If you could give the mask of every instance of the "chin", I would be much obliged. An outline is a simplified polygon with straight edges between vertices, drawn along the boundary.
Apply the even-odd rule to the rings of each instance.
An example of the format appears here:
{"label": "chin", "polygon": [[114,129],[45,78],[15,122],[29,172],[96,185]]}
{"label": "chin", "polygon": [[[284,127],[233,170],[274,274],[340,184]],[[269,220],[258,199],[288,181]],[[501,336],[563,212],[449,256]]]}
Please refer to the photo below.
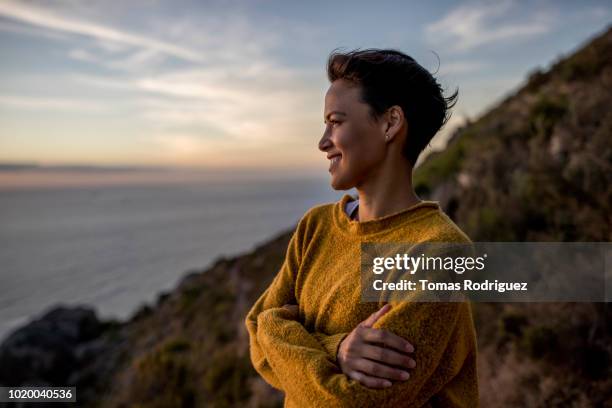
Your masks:
{"label": "chin", "polygon": [[330,186],[335,190],[348,190],[354,187],[354,183],[352,183],[337,176],[332,175],[332,180],[331,178]]}

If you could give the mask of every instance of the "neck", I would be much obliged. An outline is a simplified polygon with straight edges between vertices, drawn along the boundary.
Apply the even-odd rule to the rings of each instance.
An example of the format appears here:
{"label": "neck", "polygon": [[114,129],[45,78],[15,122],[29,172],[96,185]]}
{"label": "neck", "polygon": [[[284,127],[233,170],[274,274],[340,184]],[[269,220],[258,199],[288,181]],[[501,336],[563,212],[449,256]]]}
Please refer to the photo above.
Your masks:
{"label": "neck", "polygon": [[[359,197],[359,206],[356,218],[362,222],[386,216],[395,213],[419,203],[421,201],[414,191],[412,184],[412,166],[406,163],[402,166],[394,165],[388,165],[370,173],[371,177],[356,187]],[[397,170],[402,167],[402,171]]]}

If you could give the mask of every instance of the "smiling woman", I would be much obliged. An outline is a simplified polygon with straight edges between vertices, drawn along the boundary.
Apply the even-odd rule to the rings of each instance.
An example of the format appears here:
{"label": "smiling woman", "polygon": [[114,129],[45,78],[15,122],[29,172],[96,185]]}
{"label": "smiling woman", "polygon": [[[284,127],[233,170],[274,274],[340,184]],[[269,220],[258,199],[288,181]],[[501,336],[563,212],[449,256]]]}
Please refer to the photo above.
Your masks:
{"label": "smiling woman", "polygon": [[325,98],[325,131],[318,145],[330,161],[331,186],[338,191],[356,188],[359,194],[357,213],[353,220],[347,212],[356,199],[346,193],[339,202],[316,205],[302,217],[290,241],[283,266],[272,283],[254,304],[244,321],[250,336],[251,359],[255,368],[269,384],[285,392],[285,407],[478,407],[478,385],[476,373],[476,337],[470,304],[466,302],[423,302],[413,301],[363,303],[360,297],[360,251],[362,242],[448,242],[471,243],[469,239],[440,208],[437,202],[420,200],[412,186],[412,170],[421,151],[449,118],[448,110],[456,102],[457,92],[445,99],[437,81],[412,58],[396,50],[369,49],[329,55],[327,74],[331,84]]}

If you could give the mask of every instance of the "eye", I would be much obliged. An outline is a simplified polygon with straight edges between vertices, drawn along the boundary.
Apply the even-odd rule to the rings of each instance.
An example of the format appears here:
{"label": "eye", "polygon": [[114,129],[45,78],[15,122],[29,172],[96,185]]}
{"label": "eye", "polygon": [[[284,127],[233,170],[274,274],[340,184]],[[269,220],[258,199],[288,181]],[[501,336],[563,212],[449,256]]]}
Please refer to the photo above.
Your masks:
{"label": "eye", "polygon": [[332,124],[330,125],[333,127],[337,127],[341,122],[337,120],[331,120],[331,119],[323,123],[326,125]]}

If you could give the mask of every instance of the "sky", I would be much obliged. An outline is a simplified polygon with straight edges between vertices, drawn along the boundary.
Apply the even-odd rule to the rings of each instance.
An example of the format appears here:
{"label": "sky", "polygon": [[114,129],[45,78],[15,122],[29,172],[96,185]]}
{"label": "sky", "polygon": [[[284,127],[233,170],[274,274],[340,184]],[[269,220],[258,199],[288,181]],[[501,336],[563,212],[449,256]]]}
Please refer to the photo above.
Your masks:
{"label": "sky", "polygon": [[612,20],[612,6],[607,1],[464,2],[442,1],[419,2],[241,1],[23,1],[1,0],[0,5],[0,162],[31,162],[43,165],[156,166],[200,167],[219,169],[327,170],[327,159],[317,146],[325,127],[323,121],[324,97],[329,85],[324,68],[328,55],[333,49],[396,48],[410,55],[436,76],[448,93],[459,87],[459,101],[448,124],[432,141],[432,148],[440,148],[452,130],[468,117],[473,120],[520,85],[534,68],[545,68],[606,28]]}

